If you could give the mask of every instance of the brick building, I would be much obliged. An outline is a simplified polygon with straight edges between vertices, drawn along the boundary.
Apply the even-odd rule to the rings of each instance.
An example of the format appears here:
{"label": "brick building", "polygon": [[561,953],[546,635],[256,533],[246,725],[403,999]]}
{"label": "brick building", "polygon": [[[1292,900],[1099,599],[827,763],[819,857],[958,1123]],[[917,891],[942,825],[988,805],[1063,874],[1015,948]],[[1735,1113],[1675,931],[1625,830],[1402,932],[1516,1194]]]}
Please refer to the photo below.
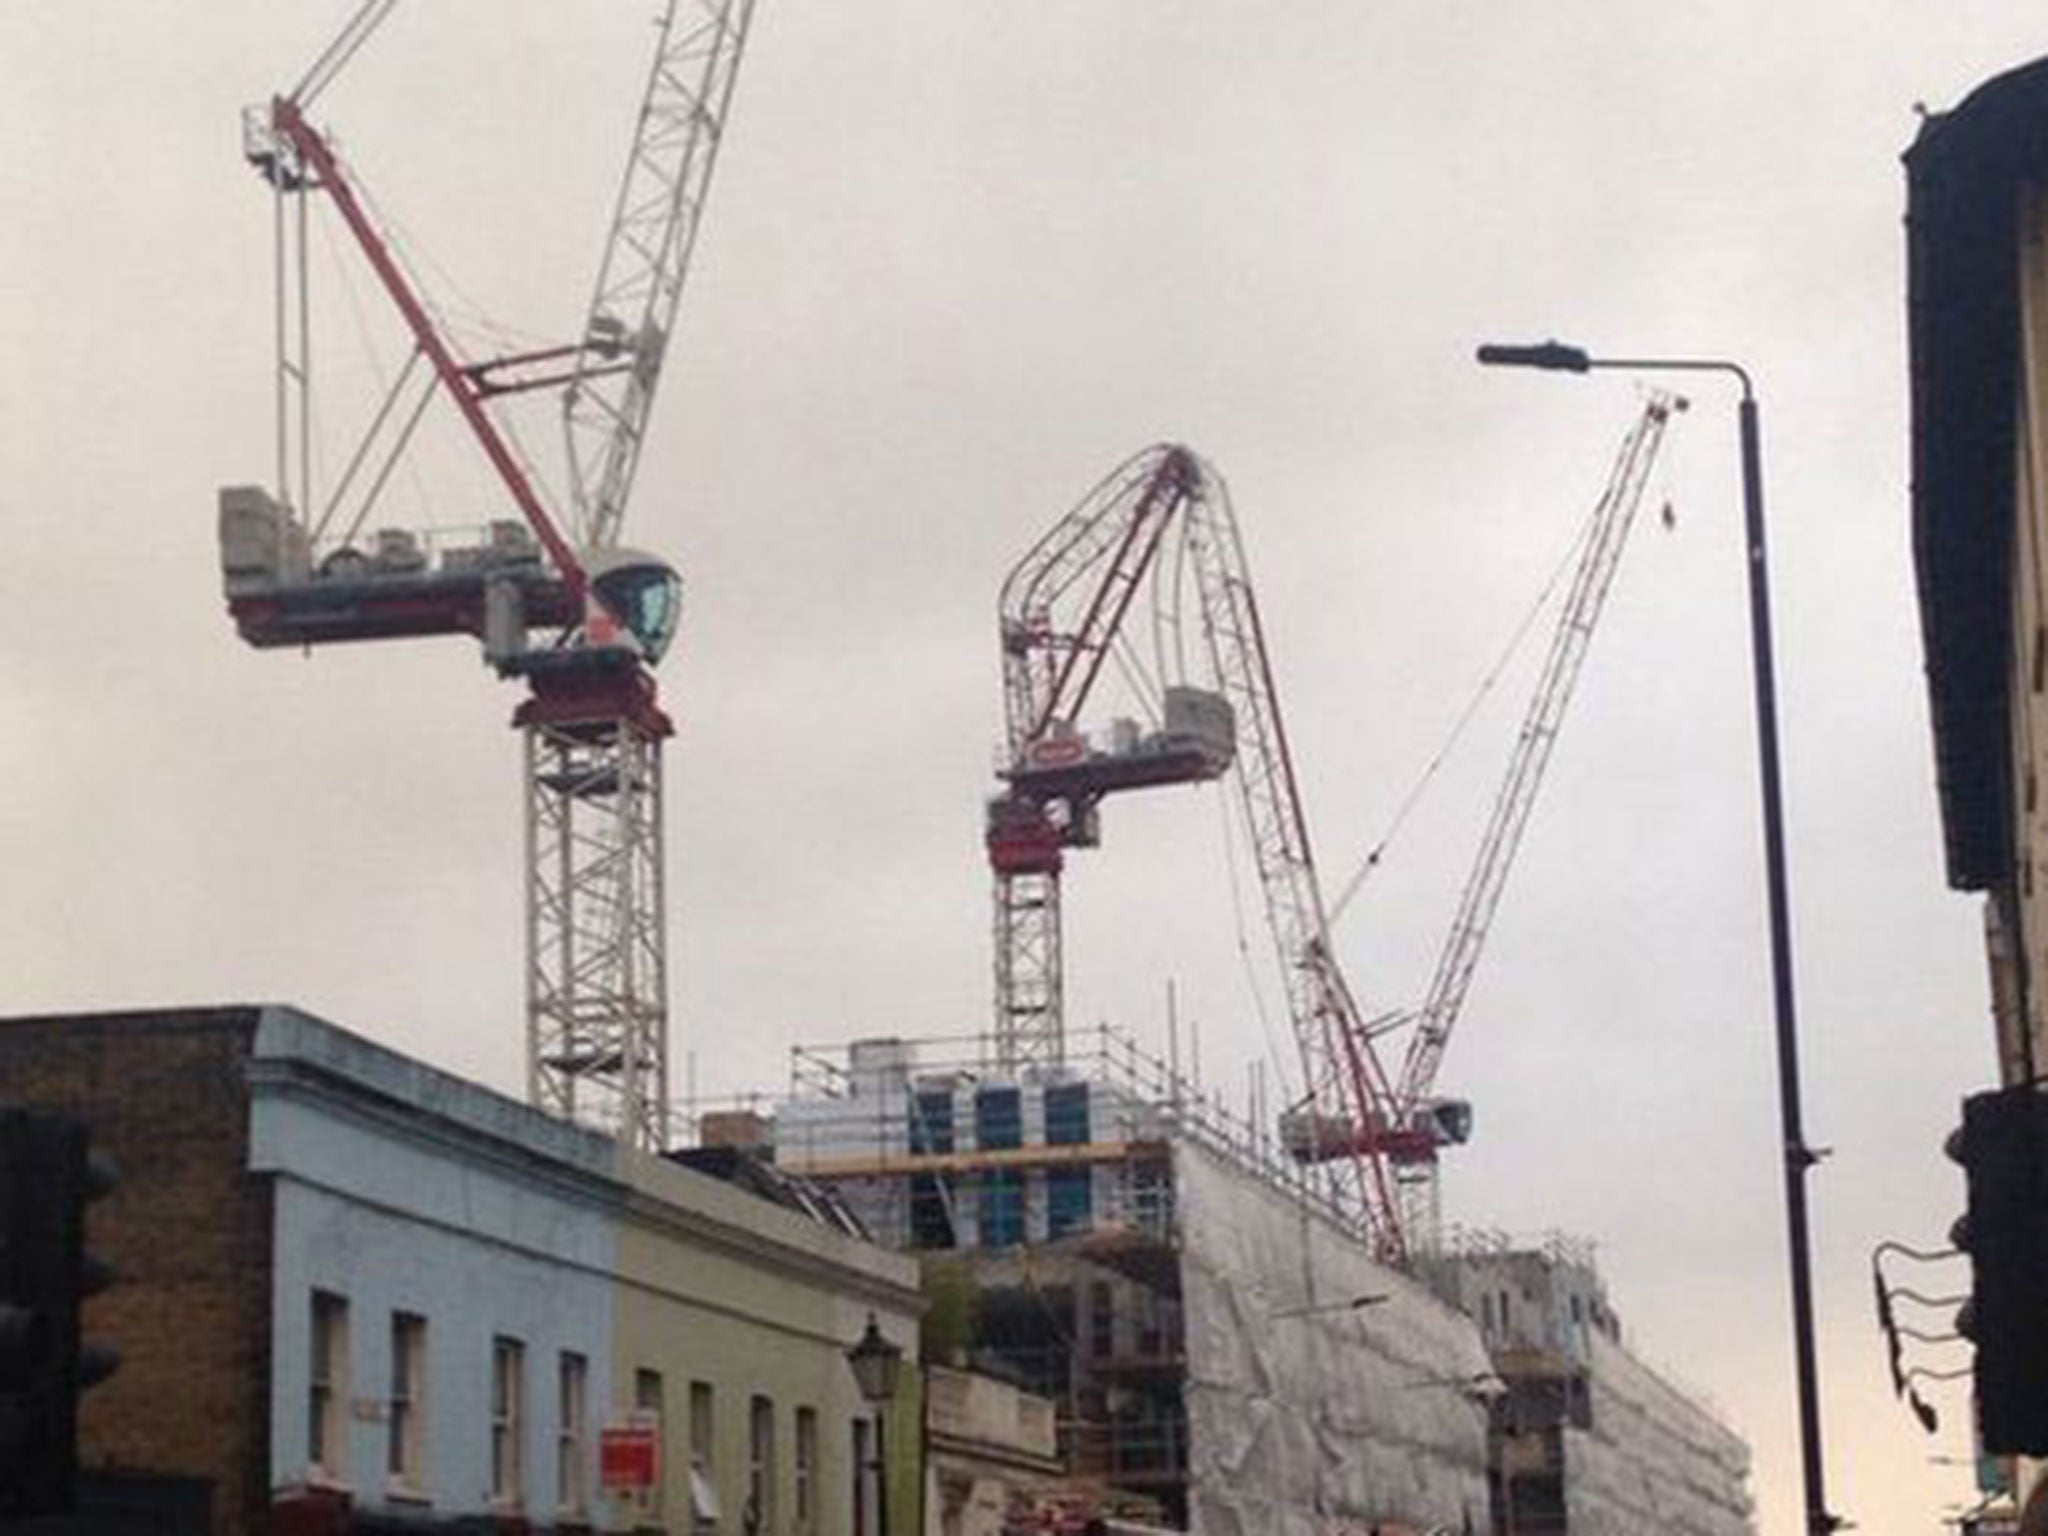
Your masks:
{"label": "brick building", "polygon": [[[870,1314],[915,1356],[916,1266],[866,1243],[826,1205],[786,1202],[634,1151],[284,1007],[234,1008],[0,1020],[0,1098],[77,1115],[122,1168],[117,1190],[92,1208],[92,1248],[117,1266],[119,1282],[87,1305],[87,1330],[120,1348],[121,1370],[86,1397],[78,1438],[84,1467],[178,1475],[211,1488],[212,1527],[228,1536],[347,1523],[420,1529],[482,1520],[511,1528],[876,1535],[870,1419],[842,1354]],[[662,1472],[647,1492],[624,1497],[600,1481],[600,1437],[628,1420],[655,1427]],[[892,1536],[914,1529],[918,1403],[904,1393],[889,1444],[908,1459],[890,1470]]]}

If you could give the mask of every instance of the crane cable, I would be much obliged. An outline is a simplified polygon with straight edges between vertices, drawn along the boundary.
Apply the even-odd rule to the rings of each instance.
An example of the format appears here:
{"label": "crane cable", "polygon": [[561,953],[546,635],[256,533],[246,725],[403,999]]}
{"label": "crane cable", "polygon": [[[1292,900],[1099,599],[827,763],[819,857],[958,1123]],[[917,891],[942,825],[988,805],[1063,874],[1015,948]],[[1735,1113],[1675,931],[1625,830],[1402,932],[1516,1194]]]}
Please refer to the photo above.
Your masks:
{"label": "crane cable", "polygon": [[1505,648],[1482,680],[1446,737],[1398,807],[1388,827],[1341,889],[1329,912],[1328,922],[1333,927],[1371,874],[1378,868],[1389,845],[1402,829],[1424,794],[1523,645],[1537,618],[1549,605],[1567,571],[1573,569],[1593,534],[1601,511],[1597,506],[1578,530],[1511,635]]}
{"label": "crane cable", "polygon": [[388,17],[399,0],[365,0],[361,6],[327,47],[315,60],[287,97],[304,111],[337,76]]}

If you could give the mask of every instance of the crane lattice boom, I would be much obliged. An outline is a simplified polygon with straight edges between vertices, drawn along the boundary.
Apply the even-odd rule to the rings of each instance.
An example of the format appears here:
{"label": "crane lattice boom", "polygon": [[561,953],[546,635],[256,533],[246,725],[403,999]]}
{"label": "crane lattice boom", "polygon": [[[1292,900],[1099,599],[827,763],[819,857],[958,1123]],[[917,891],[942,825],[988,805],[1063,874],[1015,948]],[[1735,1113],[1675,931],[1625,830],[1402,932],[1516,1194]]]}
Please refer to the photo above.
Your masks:
{"label": "crane lattice boom", "polygon": [[1654,392],[1621,444],[1604,491],[1588,521],[1572,579],[1511,757],[1411,1037],[1395,1096],[1398,1114],[1413,1122],[1428,1101],[1454,1025],[1460,1013],[1556,741],[1557,735],[1643,496],[1671,414],[1685,405],[1679,397]]}
{"label": "crane lattice boom", "polygon": [[645,437],[645,431],[702,215],[755,0],[669,0],[661,30],[573,376],[564,395],[564,425],[576,535],[587,548],[616,545]]}

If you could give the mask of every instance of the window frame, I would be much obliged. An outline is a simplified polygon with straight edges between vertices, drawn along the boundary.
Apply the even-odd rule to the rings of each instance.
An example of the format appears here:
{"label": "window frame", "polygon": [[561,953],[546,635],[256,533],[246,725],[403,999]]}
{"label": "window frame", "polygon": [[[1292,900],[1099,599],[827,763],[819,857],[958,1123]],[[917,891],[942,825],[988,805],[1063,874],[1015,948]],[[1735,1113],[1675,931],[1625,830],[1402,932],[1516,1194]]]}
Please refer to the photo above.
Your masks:
{"label": "window frame", "polygon": [[[688,1452],[692,1487],[688,1530],[698,1536],[706,1536],[717,1531],[723,1515],[717,1492],[716,1388],[709,1380],[692,1379],[688,1387]],[[699,1506],[695,1485],[699,1480],[710,1490],[714,1509],[708,1516]]]}
{"label": "window frame", "polygon": [[315,1286],[309,1299],[307,1458],[310,1481],[346,1487],[348,1449],[347,1414],[350,1392],[349,1367],[349,1304],[346,1295]]}
{"label": "window frame", "polygon": [[557,1355],[556,1480],[556,1506],[564,1517],[586,1516],[590,1503],[587,1451],[590,1443],[588,1407],[589,1359],[578,1351],[562,1349]]}
{"label": "window frame", "polygon": [[778,1466],[774,1399],[765,1394],[755,1393],[750,1396],[748,1422],[748,1504],[756,1515],[752,1530],[768,1532],[776,1530]]}
{"label": "window frame", "polygon": [[491,1501],[496,1507],[517,1508],[523,1504],[525,1488],[523,1442],[525,1423],[525,1342],[511,1335],[498,1334],[492,1336],[490,1397],[489,1402]]}
{"label": "window frame", "polygon": [[423,1429],[426,1395],[427,1319],[421,1314],[395,1309],[390,1318],[391,1373],[387,1395],[386,1481],[391,1490],[403,1495],[420,1495],[424,1488],[425,1445]]}
{"label": "window frame", "polygon": [[809,1532],[817,1525],[816,1486],[818,1451],[818,1414],[814,1406],[800,1405],[795,1409],[793,1431],[793,1516],[797,1532]]}

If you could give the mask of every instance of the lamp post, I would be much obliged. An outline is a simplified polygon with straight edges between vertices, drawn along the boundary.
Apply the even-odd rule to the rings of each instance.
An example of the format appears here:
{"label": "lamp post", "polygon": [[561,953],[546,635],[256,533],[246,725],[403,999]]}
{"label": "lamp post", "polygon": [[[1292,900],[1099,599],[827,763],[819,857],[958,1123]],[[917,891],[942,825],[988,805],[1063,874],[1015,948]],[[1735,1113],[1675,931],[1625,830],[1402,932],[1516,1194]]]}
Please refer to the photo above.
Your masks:
{"label": "lamp post", "polygon": [[860,1394],[873,1410],[874,1434],[874,1462],[877,1536],[890,1536],[888,1520],[888,1471],[885,1447],[885,1412],[896,1391],[904,1353],[903,1348],[884,1337],[871,1311],[861,1338],[845,1352]]}
{"label": "lamp post", "polygon": [[1481,345],[1476,356],[1482,364],[1581,373],[1594,369],[1719,373],[1734,377],[1741,389],[1738,415],[1747,558],[1749,612],[1775,1017],[1776,1051],[1807,1536],[1828,1536],[1842,1524],[1826,1505],[1816,1366],[1809,1232],[1805,1177],[1820,1155],[1806,1144],[1802,1126],[1796,1021],[1763,502],[1759,416],[1751,379],[1743,366],[1728,360],[1687,358],[1603,358],[1555,340],[1536,345]]}

